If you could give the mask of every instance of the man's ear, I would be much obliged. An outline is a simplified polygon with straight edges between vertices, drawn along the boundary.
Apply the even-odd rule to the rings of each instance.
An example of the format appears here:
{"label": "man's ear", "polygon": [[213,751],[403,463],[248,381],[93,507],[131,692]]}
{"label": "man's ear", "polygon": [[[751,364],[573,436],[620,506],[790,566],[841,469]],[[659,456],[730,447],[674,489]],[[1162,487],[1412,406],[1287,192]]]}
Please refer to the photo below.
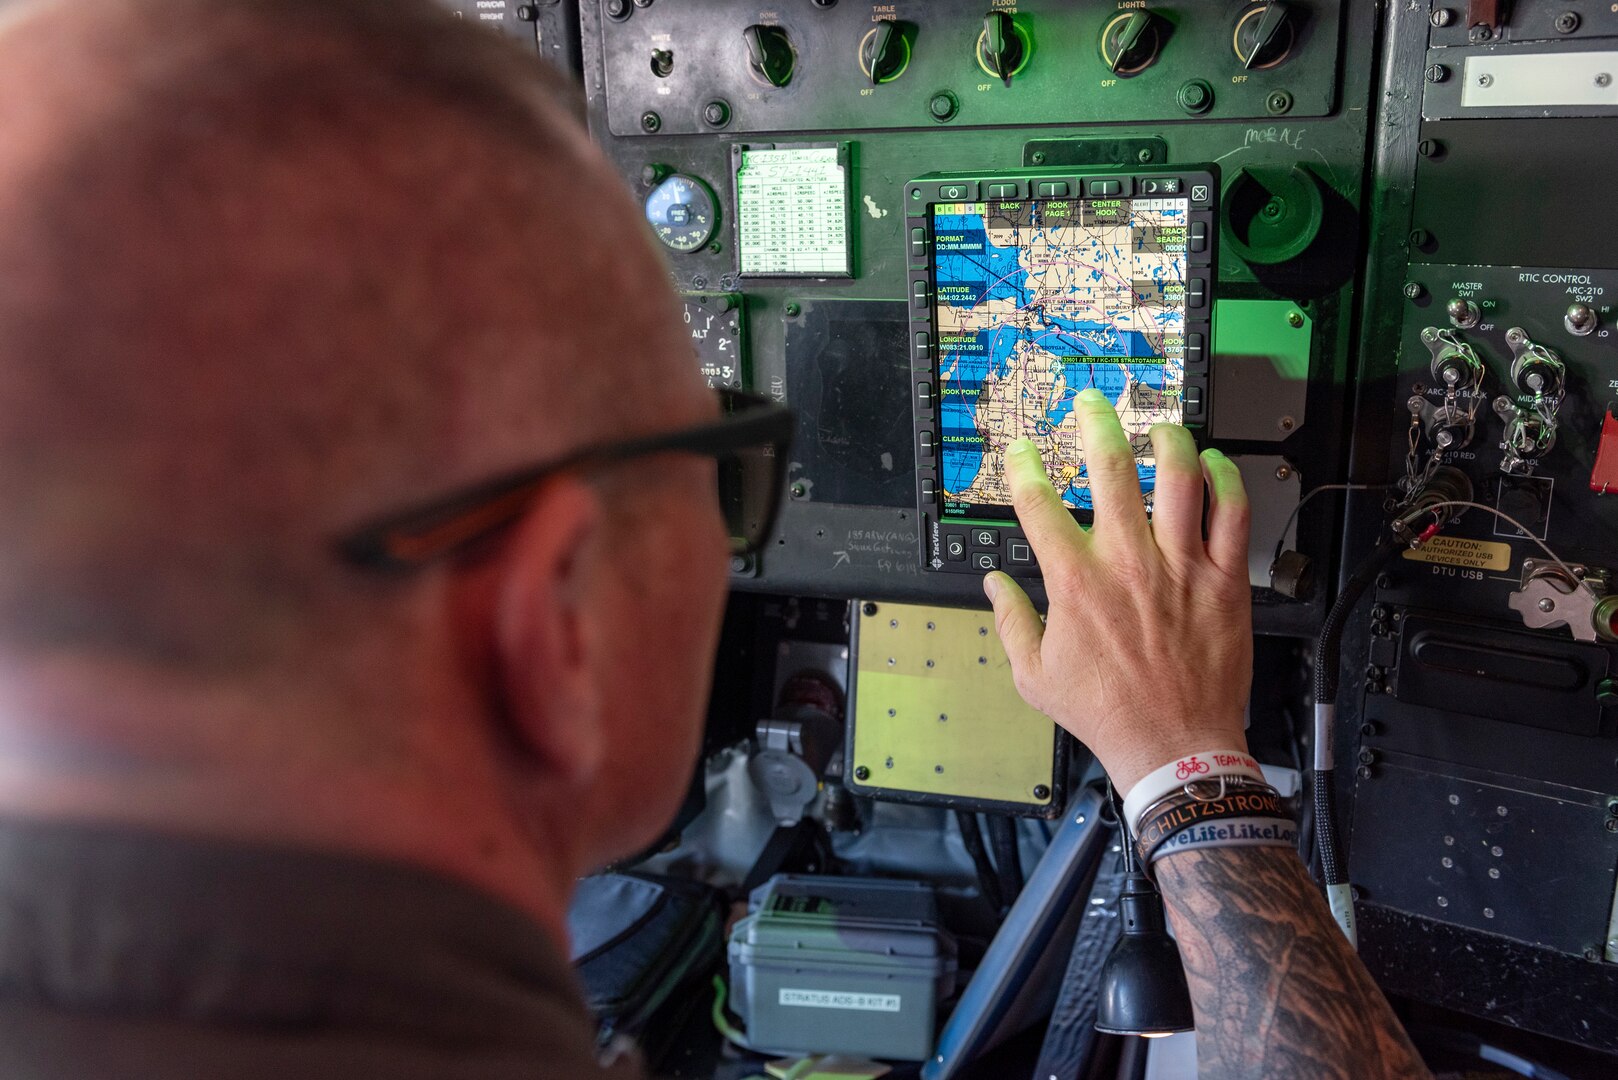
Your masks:
{"label": "man's ear", "polygon": [[598,494],[587,485],[564,475],[546,484],[508,542],[494,596],[494,658],[512,732],[526,750],[570,784],[586,784],[601,768],[606,749],[599,688],[601,613],[593,606],[600,596],[592,577],[605,563],[600,547],[603,512]]}

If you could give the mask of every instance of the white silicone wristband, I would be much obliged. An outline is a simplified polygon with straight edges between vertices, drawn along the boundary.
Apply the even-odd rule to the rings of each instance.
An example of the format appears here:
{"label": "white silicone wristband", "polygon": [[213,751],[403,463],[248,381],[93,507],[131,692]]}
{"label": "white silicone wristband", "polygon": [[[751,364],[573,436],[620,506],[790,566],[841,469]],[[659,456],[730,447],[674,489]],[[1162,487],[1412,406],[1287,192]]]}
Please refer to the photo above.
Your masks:
{"label": "white silicone wristband", "polygon": [[1133,835],[1144,811],[1167,795],[1189,782],[1239,776],[1264,783],[1264,775],[1257,761],[1245,753],[1232,750],[1210,750],[1180,757],[1158,768],[1137,782],[1125,796],[1123,807],[1124,818]]}

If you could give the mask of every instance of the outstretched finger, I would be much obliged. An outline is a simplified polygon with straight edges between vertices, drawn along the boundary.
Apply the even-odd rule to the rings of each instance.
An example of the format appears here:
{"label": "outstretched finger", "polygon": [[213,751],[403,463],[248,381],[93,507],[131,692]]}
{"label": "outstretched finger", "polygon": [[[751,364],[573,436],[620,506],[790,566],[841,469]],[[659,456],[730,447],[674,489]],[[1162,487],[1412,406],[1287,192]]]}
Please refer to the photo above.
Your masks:
{"label": "outstretched finger", "polygon": [[1135,454],[1113,405],[1100,390],[1089,388],[1079,394],[1075,402],[1095,515],[1095,526],[1099,531],[1127,536],[1145,536],[1147,525]]}
{"label": "outstretched finger", "polygon": [[1155,467],[1152,532],[1158,548],[1171,559],[1182,565],[1196,564],[1205,554],[1202,525],[1205,480],[1194,441],[1189,431],[1179,425],[1162,423],[1153,426],[1150,431]]}
{"label": "outstretched finger", "polygon": [[1210,494],[1207,550],[1211,560],[1226,573],[1246,576],[1250,525],[1250,512],[1248,499],[1239,469],[1235,463],[1218,450],[1208,449],[1200,455]]}
{"label": "outstretched finger", "polygon": [[1038,559],[1044,563],[1060,559],[1063,552],[1084,546],[1087,538],[1057,494],[1046,470],[1039,449],[1031,440],[1019,439],[1009,444],[1005,453],[1004,467],[1016,515]]}
{"label": "outstretched finger", "polygon": [[993,606],[997,630],[1019,688],[1031,685],[1037,680],[1041,665],[1041,645],[1044,632],[1044,624],[1026,593],[1012,578],[1001,572],[992,572],[984,578],[984,589]]}

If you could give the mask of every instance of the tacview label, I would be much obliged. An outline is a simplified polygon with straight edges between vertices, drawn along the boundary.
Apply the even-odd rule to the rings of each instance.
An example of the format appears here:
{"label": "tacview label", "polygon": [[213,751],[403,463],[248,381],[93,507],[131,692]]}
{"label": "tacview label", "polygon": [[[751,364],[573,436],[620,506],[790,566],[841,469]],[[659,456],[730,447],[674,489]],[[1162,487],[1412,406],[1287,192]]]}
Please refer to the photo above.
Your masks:
{"label": "tacview label", "polygon": [[782,1006],[789,1006],[893,1013],[901,1011],[901,995],[895,995],[785,988],[780,988],[777,1002]]}
{"label": "tacview label", "polygon": [[1511,547],[1506,544],[1456,537],[1435,536],[1418,549],[1403,551],[1403,557],[1409,560],[1493,571],[1505,571],[1511,567]]}

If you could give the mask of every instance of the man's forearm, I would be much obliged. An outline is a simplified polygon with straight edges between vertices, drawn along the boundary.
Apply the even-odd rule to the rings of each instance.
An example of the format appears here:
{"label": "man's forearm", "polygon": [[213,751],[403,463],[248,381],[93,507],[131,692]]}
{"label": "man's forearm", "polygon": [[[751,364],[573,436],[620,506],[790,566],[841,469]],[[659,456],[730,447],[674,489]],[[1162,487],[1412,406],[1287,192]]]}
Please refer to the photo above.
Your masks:
{"label": "man's forearm", "polygon": [[1429,1076],[1389,1005],[1330,917],[1327,906],[1293,852],[1275,848],[1227,848],[1174,854],[1156,862],[1157,877],[1180,949],[1196,1015],[1200,1078],[1401,1078]]}

